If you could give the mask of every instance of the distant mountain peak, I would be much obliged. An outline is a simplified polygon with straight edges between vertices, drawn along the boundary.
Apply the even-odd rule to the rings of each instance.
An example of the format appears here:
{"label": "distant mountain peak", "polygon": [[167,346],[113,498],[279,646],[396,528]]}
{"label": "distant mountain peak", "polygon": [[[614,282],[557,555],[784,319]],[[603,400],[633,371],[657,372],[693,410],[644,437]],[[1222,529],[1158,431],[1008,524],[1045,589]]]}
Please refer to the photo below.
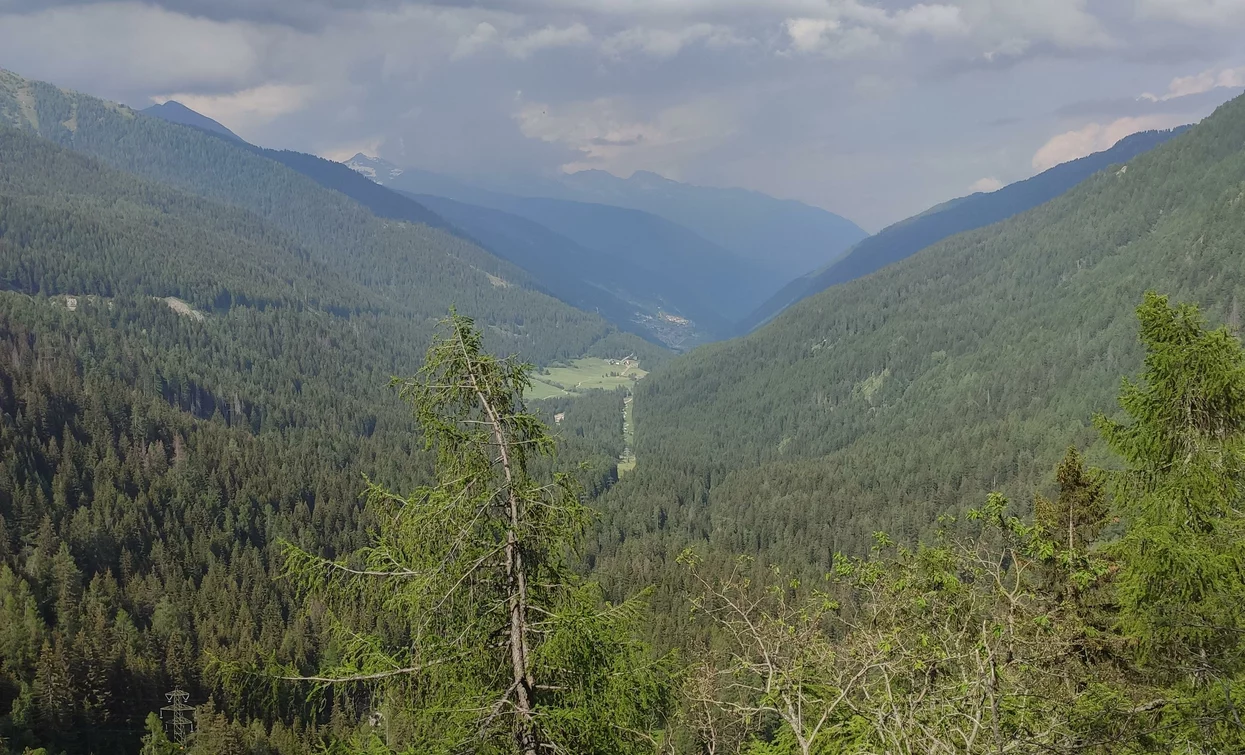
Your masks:
{"label": "distant mountain peak", "polygon": [[190,108],[174,100],[169,100],[163,103],[157,104],[140,111],[141,113],[174,123],[189,126],[220,135],[241,142],[245,141],[221,123]]}
{"label": "distant mountain peak", "polygon": [[343,163],[348,167],[380,184],[393,180],[404,173],[404,169],[395,164],[378,157],[359,152]]}

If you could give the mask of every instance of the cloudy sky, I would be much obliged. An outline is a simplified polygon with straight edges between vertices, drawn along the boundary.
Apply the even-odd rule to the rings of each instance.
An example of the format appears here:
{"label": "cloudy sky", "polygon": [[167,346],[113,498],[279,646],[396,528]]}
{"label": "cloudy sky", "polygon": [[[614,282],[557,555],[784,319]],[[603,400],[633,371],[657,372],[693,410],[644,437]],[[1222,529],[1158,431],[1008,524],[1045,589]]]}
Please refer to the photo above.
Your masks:
{"label": "cloudy sky", "polygon": [[1245,86],[1245,0],[717,0],[506,0],[418,2],[407,0],[164,0],[144,3],[101,0],[0,0],[0,67],[140,107],[172,97],[218,119],[252,142],[343,158],[362,150],[404,165],[464,174],[554,172],[598,167],[625,176],[641,168],[693,183],[749,187],[842,212],[871,231],[954,196],[1018,180],[1065,160],[1106,147],[1129,132],[1198,120]]}

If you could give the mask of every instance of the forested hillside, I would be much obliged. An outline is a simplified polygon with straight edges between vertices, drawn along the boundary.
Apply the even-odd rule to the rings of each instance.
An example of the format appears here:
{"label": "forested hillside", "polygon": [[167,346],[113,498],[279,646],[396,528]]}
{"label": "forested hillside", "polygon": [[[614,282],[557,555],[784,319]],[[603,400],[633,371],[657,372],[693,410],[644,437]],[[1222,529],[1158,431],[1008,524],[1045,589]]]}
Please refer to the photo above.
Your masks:
{"label": "forested hillside", "polygon": [[140,111],[144,114],[175,123],[190,126],[221,135],[239,141],[244,141],[222,124],[189,108],[173,99],[162,103],[151,106]]}
{"label": "forested hillside", "polygon": [[831,287],[870,274],[955,234],[987,226],[1026,211],[1058,196],[1095,173],[1110,166],[1124,163],[1183,132],[1185,127],[1173,130],[1141,132],[1124,138],[1110,149],[1059,165],[1030,178],[989,193],[980,193],[952,200],[887,228],[853,246],[842,258],[792,281],[740,323],[740,333],[747,333],[764,323],[795,302]]}
{"label": "forested hillside", "polygon": [[1110,411],[1119,376],[1140,359],[1130,314],[1147,289],[1167,290],[1179,299],[1199,302],[1215,318],[1239,328],[1245,289],[1241,256],[1245,240],[1245,99],[1236,99],[1190,131],[1110,172],[1099,173],[1069,193],[1001,224],[953,237],[888,268],[809,298],[746,338],[703,347],[651,374],[639,387],[635,401],[637,469],[611,493],[596,563],[642,583],[652,578],[652,565],[689,542],[709,542],[718,549],[825,565],[834,550],[861,551],[879,528],[907,540],[927,531],[938,516],[998,488],[1028,497],[1068,444],[1086,445],[1094,436],[1087,421],[1094,411]]}
{"label": "forested hillside", "polygon": [[[437,216],[398,196],[387,209],[409,222],[392,222],[317,181],[328,182],[337,166],[310,156],[296,160],[291,153],[276,153],[314,174],[328,166],[329,176],[306,177],[248,146],[191,128],[140,115],[121,106],[0,72],[0,118],[18,128],[99,159],[117,169],[249,211],[302,249],[305,255],[345,282],[352,283],[387,302],[388,311],[407,317],[423,333],[453,302],[491,324],[490,337],[496,349],[519,353],[538,363],[581,356],[599,341],[607,351],[615,339],[619,357],[637,349],[657,359],[660,349],[633,336],[623,334],[596,315],[580,312],[542,293],[527,273],[461,238],[426,224]],[[376,205],[375,198],[360,194],[360,200]]]}
{"label": "forested hillside", "polygon": [[[0,749],[45,746],[52,752],[136,752],[147,714],[165,704],[164,692],[181,686],[200,707],[198,752],[218,753],[244,746],[285,753],[308,752],[333,729],[343,736],[357,728],[356,699],[347,695],[309,704],[298,688],[268,699],[212,670],[212,664],[269,660],[312,669],[335,651],[325,634],[327,618],[280,581],[279,537],[326,555],[363,545],[370,516],[360,502],[365,476],[405,489],[431,480],[431,463],[412,419],[388,388],[390,377],[415,372],[437,321],[454,305],[476,309],[490,348],[542,364],[588,355],[662,360],[665,350],[540,292],[525,272],[452,234],[425,225],[384,218],[244,145],[5,73],[0,92],[0,347],[0,642]],[[565,458],[589,492],[612,485],[623,446],[621,396],[590,395],[561,401]],[[73,150],[36,136],[48,132]]]}
{"label": "forested hillside", "polygon": [[[499,256],[525,269],[552,294],[578,308],[598,313],[621,328],[656,338],[662,336],[655,320],[656,310],[611,293],[609,283],[592,283],[602,273],[593,261],[594,253],[571,240],[531,220],[514,214],[428,195],[406,195],[435,212],[462,232]],[[668,345],[678,348],[685,344],[677,336],[693,336],[690,332],[666,339]]]}
{"label": "forested hillside", "polygon": [[423,194],[407,196],[439,212],[469,237],[530,272],[566,300],[643,331],[675,348],[688,348],[702,342],[728,336],[734,331],[733,318],[742,310],[729,302],[743,296],[754,300],[758,289],[749,269],[737,260],[723,260],[727,253],[675,225],[637,212],[605,206],[552,200],[515,198],[495,201],[503,210]]}

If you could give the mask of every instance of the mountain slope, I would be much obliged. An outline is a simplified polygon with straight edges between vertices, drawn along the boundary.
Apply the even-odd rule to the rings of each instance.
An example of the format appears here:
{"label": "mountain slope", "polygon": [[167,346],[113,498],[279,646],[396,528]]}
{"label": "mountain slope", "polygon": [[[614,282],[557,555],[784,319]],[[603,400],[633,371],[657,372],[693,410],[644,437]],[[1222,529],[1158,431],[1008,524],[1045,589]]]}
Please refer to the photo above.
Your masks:
{"label": "mountain slope", "polygon": [[960,511],[993,488],[1026,495],[1043,483],[1067,444],[1092,443],[1091,413],[1112,410],[1120,376],[1134,372],[1141,359],[1133,311],[1148,288],[1203,305],[1211,319],[1239,325],[1245,279],[1245,98],[1236,99],[1194,128],[1113,171],[1100,172],[1054,200],[997,225],[952,237],[878,272],[806,299],[746,338],[700,348],[648,376],[633,402],[637,467],[613,492],[604,530],[619,534],[600,545],[596,561],[629,574],[643,558],[676,552],[686,542],[707,541],[724,549],[825,566],[835,549],[864,550],[874,529],[909,538],[927,531],[939,513]]}
{"label": "mountain slope", "polygon": [[426,223],[398,222],[380,218],[339,192],[330,190],[244,145],[194,129],[137,114],[127,108],[0,72],[0,120],[68,147],[92,155],[117,168],[221,203],[246,209],[281,232],[342,281],[363,288],[382,300],[390,312],[409,319],[421,334],[453,304],[485,320],[494,349],[520,353],[539,364],[586,354],[597,344],[623,339],[616,347],[623,352],[655,348],[632,336],[624,335],[596,315],[580,312],[541,293],[530,275],[473,244]]}
{"label": "mountain slope", "polygon": [[1110,149],[1059,165],[1035,176],[990,193],[980,193],[947,202],[887,228],[855,245],[842,258],[791,282],[740,323],[740,332],[749,332],[795,302],[830,287],[864,276],[907,257],[928,246],[958,233],[986,226],[1013,216],[1055,198],[1095,173],[1112,165],[1126,162],[1181,133],[1185,128],[1144,132],[1125,137]]}
{"label": "mountain slope", "polygon": [[567,175],[551,182],[518,181],[504,184],[513,193],[611,205],[649,212],[683,226],[746,259],[763,264],[787,278],[834,259],[869,234],[849,220],[833,213],[794,200],[781,200],[758,192],[734,188],[703,187],[674,181],[648,171],[637,171],[625,180],[601,170],[589,170]]}
{"label": "mountain slope", "polygon": [[[359,154],[347,163],[383,184],[426,203],[432,195],[524,218],[574,242],[579,248],[574,263],[577,275],[591,287],[601,288],[631,305],[654,326],[668,314],[692,320],[701,340],[724,337],[733,332],[735,322],[778,287],[783,279],[774,270],[744,259],[681,226],[651,213],[599,204],[517,196],[475,188],[444,177],[417,170],[404,170]],[[475,221],[458,208],[458,224],[470,233]],[[481,223],[495,223],[494,215]]]}
{"label": "mountain slope", "polygon": [[[724,338],[733,333],[735,320],[743,309],[731,302],[757,299],[756,273],[745,263],[687,230],[657,217],[617,207],[521,197],[492,197],[486,207],[420,194],[406,194],[454,217],[452,222],[473,238],[489,235],[499,253],[539,277],[559,269],[562,275],[573,274],[582,293],[591,297],[599,290],[615,301],[627,303],[627,320],[641,321],[653,333],[659,333],[669,317],[691,320],[678,338],[688,345]],[[538,232],[546,241],[536,250],[523,240]],[[499,238],[497,224],[505,219],[513,231]],[[595,305],[610,308],[609,300]]]}
{"label": "mountain slope", "polygon": [[[460,236],[473,243],[481,243],[494,253],[535,274],[534,285],[575,307],[600,314],[623,329],[645,335],[653,335],[637,322],[636,308],[614,297],[606,291],[567,276],[563,265],[530,265],[525,262],[524,249],[556,248],[573,243],[544,230],[521,218],[513,217],[517,223],[508,223],[496,213],[479,207],[476,213],[466,213],[459,209],[452,224],[427,207],[427,203],[380,185],[368,177],[376,173],[360,163],[344,164],[300,152],[252,147],[255,152],[308,177],[322,186],[346,195],[380,217],[428,225]],[[589,254],[580,248],[561,258],[579,259]],[[499,236],[496,231],[506,225],[520,225],[504,236]],[[477,224],[470,222],[477,214],[490,215]],[[193,117],[187,120],[165,119],[193,126]],[[178,113],[198,114],[179,105]],[[164,117],[163,112],[141,111]],[[532,235],[545,236],[535,240]]]}
{"label": "mountain slope", "polygon": [[308,306],[346,313],[373,310],[382,303],[363,288],[344,282],[290,238],[249,212],[155,184],[106,167],[98,161],[0,125],[0,248],[7,251],[0,259],[0,287],[41,295],[96,295],[141,294],[179,297],[199,309],[225,311],[235,305],[257,307]]}
{"label": "mountain slope", "polygon": [[597,312],[621,327],[656,336],[643,326],[638,306],[616,296],[604,287],[590,283],[593,252],[529,219],[501,211],[427,195],[414,195],[413,199],[436,213],[447,222],[491,251],[528,271],[553,295],[581,309]]}
{"label": "mountain slope", "polygon": [[[390,378],[417,370],[435,320],[451,302],[473,299],[489,339],[548,362],[568,347],[610,357],[655,347],[515,282],[499,287],[437,236],[407,236],[402,223],[371,219],[351,230],[369,264],[379,261],[368,225],[390,226],[401,246],[398,292],[361,274],[321,242],[308,244],[260,213],[127,173],[24,131],[0,124],[0,597],[0,747],[68,753],[138,753],[146,715],[166,704],[168,689],[184,689],[195,704],[210,699],[216,713],[197,717],[198,749],[222,753],[239,743],[218,745],[224,715],[282,735],[269,752],[313,752],[336,720],[358,720],[338,698],[313,705],[266,705],[249,684],[235,685],[214,670],[220,662],[245,667],[263,657],[311,673],[334,648],[327,642],[326,615],[281,576],[283,541],[297,542],[326,555],[353,551],[367,543],[373,516],[360,500],[365,476],[406,491],[433,482],[430,459],[409,409],[390,388]],[[622,395],[559,400],[564,464],[592,491],[610,486],[622,448]],[[354,205],[250,152],[209,153],[208,159],[237,159],[279,189],[317,209]],[[183,126],[156,133],[194,152],[227,142]],[[140,132],[125,135],[146,154],[159,154]],[[84,98],[76,104],[83,123],[96,106]],[[45,686],[52,671],[61,687]]]}
{"label": "mountain slope", "polygon": [[345,166],[339,163],[313,155],[287,150],[278,150],[255,148],[257,153],[310,178],[321,186],[344,194],[380,217],[420,224],[452,232],[453,228],[434,212],[407,196],[379,185]]}
{"label": "mountain slope", "polygon": [[749,303],[762,297],[778,283],[776,272],[741,258],[679,225],[645,212],[599,204],[540,198],[516,198],[496,208],[526,217],[599,253],[606,267],[601,279],[614,282],[632,296],[644,296],[646,287],[670,303],[666,306],[684,308],[688,316],[706,318],[713,314],[731,324],[750,310]]}
{"label": "mountain slope", "polygon": [[225,126],[214,120],[197,112],[174,100],[167,101],[138,111],[148,116],[157,117],[170,122],[197,128],[229,138],[240,142],[244,141]]}
{"label": "mountain slope", "polygon": [[696,186],[673,181],[648,171],[638,171],[626,180],[600,170],[583,171],[556,179],[525,176],[518,178],[491,177],[474,181],[398,166],[387,161],[359,153],[345,163],[381,183],[395,185],[414,193],[442,196],[477,205],[497,207],[517,197],[555,199],[578,203],[601,204],[646,212],[686,228],[743,259],[759,265],[776,278],[784,281],[835,258],[869,234],[842,216],[792,200],[780,200],[754,191]]}

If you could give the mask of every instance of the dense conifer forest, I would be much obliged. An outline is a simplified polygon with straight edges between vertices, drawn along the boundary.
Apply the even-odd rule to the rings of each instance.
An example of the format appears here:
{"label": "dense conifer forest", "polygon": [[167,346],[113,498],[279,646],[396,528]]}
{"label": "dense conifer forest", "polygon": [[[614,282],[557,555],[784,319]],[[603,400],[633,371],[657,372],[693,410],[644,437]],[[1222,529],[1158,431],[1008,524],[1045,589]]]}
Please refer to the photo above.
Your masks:
{"label": "dense conifer forest", "polygon": [[[0,754],[500,753],[1192,753],[1241,751],[1245,604],[1245,355],[1239,338],[1245,178],[1245,99],[1165,144],[1007,222],[952,237],[902,262],[804,301],[750,336],[678,356],[547,294],[540,278],[454,232],[418,203],[362,183],[313,157],[271,152],[0,72]],[[652,373],[625,392],[586,390],[526,401],[538,370],[582,357],[637,358]],[[178,698],[193,707],[193,735],[158,716]]]}

